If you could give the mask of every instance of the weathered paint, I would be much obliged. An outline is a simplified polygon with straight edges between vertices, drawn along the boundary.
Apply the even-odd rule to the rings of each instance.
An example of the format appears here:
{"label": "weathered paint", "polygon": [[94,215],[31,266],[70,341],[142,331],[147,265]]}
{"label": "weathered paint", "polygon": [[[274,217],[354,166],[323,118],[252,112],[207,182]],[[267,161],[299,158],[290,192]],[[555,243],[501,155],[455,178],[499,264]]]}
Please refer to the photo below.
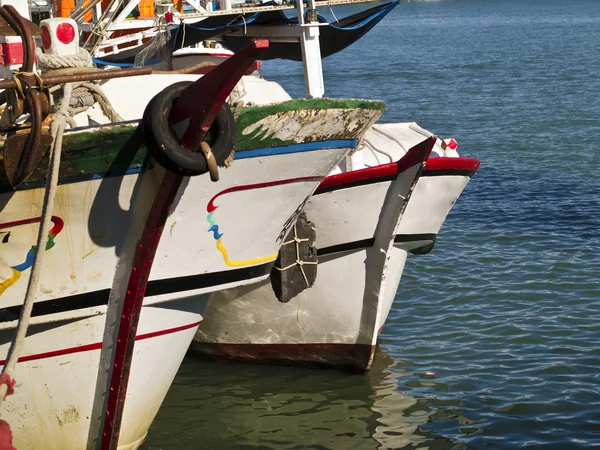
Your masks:
{"label": "weathered paint", "polygon": [[[294,100],[266,106],[245,108],[240,110],[237,120],[236,152],[260,148],[339,139],[357,139],[357,130],[364,129],[379,116],[384,107],[383,102],[363,100],[342,100],[314,99],[312,100]],[[143,171],[147,158],[142,131],[138,121],[116,124],[72,130],[64,134],[59,183],[89,179],[95,177],[121,175],[130,171]],[[48,161],[46,156],[21,189],[28,189],[41,186],[45,178]],[[4,170],[0,170],[0,193],[12,190]],[[289,126],[284,133],[276,130],[287,122]],[[4,139],[0,143],[0,151],[3,151]],[[296,124],[292,132],[291,123]]]}
{"label": "weathered paint", "polygon": [[[191,346],[192,350],[219,357],[231,350],[229,358],[258,361],[332,364],[367,369],[371,361],[371,350],[375,347],[379,320],[388,302],[383,297],[393,298],[397,286],[387,287],[385,275],[390,267],[393,276],[402,272],[406,252],[401,252],[390,262],[393,251],[395,229],[433,143],[432,137],[404,156],[411,164],[399,172],[394,179],[330,192],[309,198],[306,208],[307,216],[317,229],[317,248],[322,249],[350,242],[369,242],[350,252],[341,251],[319,258],[318,275],[314,285],[288,303],[282,304],[276,300],[269,281],[259,283],[250,288],[240,287],[215,293],[205,313],[205,322],[199,329],[195,339],[202,344]],[[235,298],[236,302],[226,302],[224,298]]]}
{"label": "weathered paint", "polygon": [[[147,157],[142,134],[137,122],[133,123],[88,128],[65,133],[63,140],[63,148],[61,157],[60,176],[59,183],[69,179],[91,179],[95,174],[108,175],[112,174],[117,175],[122,174],[128,170],[142,167]],[[44,181],[48,165],[47,155],[20,189],[28,189],[41,186]],[[5,171],[0,169],[0,192],[11,190]],[[3,151],[4,141],[1,141],[0,147]]]}
{"label": "weathered paint", "polygon": [[[321,99],[300,99],[267,106],[244,108],[236,120],[237,130],[237,151],[260,147],[289,145],[295,143],[315,142],[315,136],[324,136],[330,140],[345,139],[356,134],[356,130],[365,128],[373,118],[373,112],[378,112],[377,117],[384,109],[384,103],[375,101],[347,99],[343,100]],[[321,113],[324,109],[330,113],[325,116]]]}
{"label": "weathered paint", "polygon": [[[153,193],[141,187],[142,180],[160,171],[152,170],[143,175],[118,176],[70,184],[64,176],[58,188],[55,213],[64,219],[67,226],[58,238],[57,249],[48,253],[47,264],[53,270],[45,270],[33,320],[31,335],[27,336],[28,355],[43,354],[44,359],[19,362],[14,378],[30,381],[21,385],[19,395],[9,397],[2,417],[13,425],[16,448],[31,448],[42,439],[48,448],[84,448],[87,441],[89,428],[98,426],[97,413],[91,403],[95,395],[106,393],[106,383],[89,383],[100,375],[99,361],[105,361],[96,350],[79,351],[81,346],[101,340],[105,323],[119,318],[105,316],[108,293],[123,245],[120,237],[137,227],[137,220],[144,220],[130,205],[132,197],[152,197]],[[260,280],[268,276],[269,264],[234,270],[224,263],[212,237],[206,230],[202,208],[210,198],[230,187],[301,177],[323,178],[354,145],[365,129],[348,136],[353,145],[331,148],[319,144],[328,136],[325,131],[313,137],[314,151],[242,159],[222,173],[220,184],[211,183],[207,177],[192,177],[169,216],[165,228],[169,230],[177,224],[173,233],[163,233],[150,279],[155,284],[143,304],[138,335],[148,333],[157,337],[136,343],[120,441],[129,448],[136,448],[143,438],[172,380],[196,328],[159,337],[155,335],[197,322],[208,292]],[[232,255],[241,261],[257,255],[270,255],[279,248],[278,236],[297,206],[317,188],[318,180],[269,187],[269,196],[255,188],[218,197],[218,222],[223,230],[228,229],[227,245]],[[114,126],[70,131],[66,136],[79,134],[77,151],[65,149],[67,166],[73,176],[97,178],[113,170],[129,169],[137,157],[143,167],[146,152],[138,153],[142,145],[132,146],[126,140],[139,138],[137,122],[122,124],[120,132],[113,130]],[[3,194],[3,220],[8,222],[39,215],[43,189],[22,190]],[[8,320],[19,309],[28,272],[1,297],[6,314],[3,322],[2,351],[6,352],[14,333]],[[29,240],[24,238],[10,244],[21,244],[2,256],[13,267],[30,247]],[[72,404],[77,408],[79,419],[68,424],[62,415]],[[363,110],[373,122],[379,115],[379,110]],[[78,352],[59,355],[55,353],[65,347],[76,348]],[[60,326],[47,326],[47,320],[60,321]],[[69,379],[70,392],[64,390],[64,379]],[[22,428],[42,430],[33,435]],[[47,417],[60,417],[63,426]],[[34,236],[34,224],[26,230]],[[91,156],[97,163],[87,167]]]}

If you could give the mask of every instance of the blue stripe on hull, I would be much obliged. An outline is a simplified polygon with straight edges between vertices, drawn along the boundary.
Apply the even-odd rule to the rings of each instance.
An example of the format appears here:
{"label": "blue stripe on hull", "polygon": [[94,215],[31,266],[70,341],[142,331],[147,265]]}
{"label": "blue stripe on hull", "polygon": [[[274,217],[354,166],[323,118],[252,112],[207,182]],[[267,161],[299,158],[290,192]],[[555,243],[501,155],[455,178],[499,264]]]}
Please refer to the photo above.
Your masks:
{"label": "blue stripe on hull", "polygon": [[[248,150],[244,150],[234,153],[235,160],[247,159],[288,154],[298,153],[328,149],[353,148],[358,144],[358,140],[331,140],[298,144],[294,144],[286,146],[263,148]],[[108,177],[112,177],[138,174],[144,171],[145,166],[130,167],[125,171],[115,171],[104,173],[91,173],[73,177],[59,181],[60,185],[96,180]],[[32,189],[42,187],[44,184],[42,180],[40,183],[24,183],[22,189]]]}
{"label": "blue stripe on hull", "polygon": [[249,150],[245,150],[235,153],[235,160],[260,157],[263,156],[270,156],[293,153],[297,153],[309,151],[313,151],[325,149],[344,148],[350,148],[354,147],[358,144],[358,140],[330,140],[326,141],[295,144],[286,146],[263,148]]}

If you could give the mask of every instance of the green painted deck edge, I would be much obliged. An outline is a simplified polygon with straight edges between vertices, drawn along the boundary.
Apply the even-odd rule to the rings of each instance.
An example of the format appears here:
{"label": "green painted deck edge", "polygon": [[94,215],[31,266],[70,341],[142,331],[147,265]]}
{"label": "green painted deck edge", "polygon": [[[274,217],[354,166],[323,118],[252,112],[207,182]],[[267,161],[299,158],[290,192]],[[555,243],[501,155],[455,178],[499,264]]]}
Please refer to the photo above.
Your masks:
{"label": "green painted deck edge", "polygon": [[353,99],[337,99],[321,98],[319,99],[297,99],[270,105],[252,106],[248,106],[241,110],[245,115],[252,116],[258,115],[263,117],[276,113],[296,110],[315,109],[358,109],[373,110],[383,112],[385,108],[384,102],[375,100]]}
{"label": "green painted deck edge", "polygon": [[[251,106],[242,109],[236,120],[237,129],[236,144],[237,148],[236,151],[242,151],[248,149],[289,145],[296,142],[283,141],[279,139],[267,136],[259,131],[247,135],[241,134],[244,129],[268,116],[291,111],[310,110],[326,110],[337,109],[350,110],[361,109],[367,111],[375,111],[381,113],[385,110],[385,104],[381,101],[358,99],[298,99],[271,105]],[[335,139],[352,139],[356,136],[339,136]]]}
{"label": "green painted deck edge", "polygon": [[[91,129],[75,130],[64,135],[63,142],[63,150],[60,171],[60,179],[78,178],[83,179],[106,175],[120,175],[130,170],[142,167],[146,162],[147,154],[141,129],[136,121],[122,124],[99,126]],[[328,99],[303,99],[284,102],[278,104],[245,108],[241,110],[237,119],[236,152],[242,152],[250,149],[293,144],[297,142],[284,142],[277,139],[258,139],[259,136],[250,137],[242,135],[241,130],[263,118],[276,113],[298,110],[347,109],[362,109],[382,112],[385,106],[383,102],[367,100],[347,99],[340,100]],[[45,157],[28,180],[34,187],[44,180],[49,159]],[[0,192],[12,190],[2,166],[4,139],[0,143],[0,166]]]}

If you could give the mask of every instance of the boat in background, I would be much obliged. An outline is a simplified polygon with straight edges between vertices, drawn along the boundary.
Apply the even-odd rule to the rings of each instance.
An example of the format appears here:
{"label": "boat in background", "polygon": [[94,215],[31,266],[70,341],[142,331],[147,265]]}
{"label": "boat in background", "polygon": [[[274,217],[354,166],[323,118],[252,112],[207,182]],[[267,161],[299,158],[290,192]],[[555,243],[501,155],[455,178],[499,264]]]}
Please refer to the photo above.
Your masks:
{"label": "boat in background", "polygon": [[[174,67],[167,67],[162,70],[171,70],[183,64],[195,65],[201,62],[221,62],[228,50],[237,51],[253,40],[267,38],[271,41],[271,47],[261,55],[261,59],[283,58],[302,61],[304,52],[298,44],[301,36],[305,34],[297,25],[305,22],[318,24],[319,30],[311,25],[311,34],[320,44],[320,59],[347,48],[372,28],[399,4],[399,0],[312,0],[306,3],[306,20],[305,5],[279,1],[261,1],[249,2],[225,0],[219,3],[207,0],[181,0],[175,3],[150,0],[127,0],[121,3],[110,0],[61,0],[54,2],[47,0],[36,0],[30,8],[36,24],[41,19],[54,16],[61,17],[70,17],[77,21],[84,48],[90,52],[98,64],[124,67],[143,64],[152,65],[171,59],[165,54],[197,48],[194,55],[174,55]],[[169,45],[162,45],[160,52],[142,62],[135,60],[138,54],[157,44],[156,36],[168,35]],[[211,45],[203,45],[209,40],[218,42],[227,50],[220,52]]]}
{"label": "boat in background", "polygon": [[[175,50],[169,58],[169,67],[167,67],[163,59],[159,60],[154,63],[150,61],[145,64],[140,64],[139,66],[149,67],[156,71],[178,71],[188,73],[203,74],[207,72],[207,68],[214,65],[218,65],[235,54],[214,41],[205,43],[199,43],[193,46]],[[114,67],[127,68],[136,66],[135,62],[135,58],[139,51],[137,47],[129,49],[125,49],[116,54],[112,54],[108,58],[96,57],[92,60],[100,67],[110,68]],[[257,60],[251,71],[252,72],[259,70],[263,65]]]}
{"label": "boat in background", "polygon": [[[173,52],[173,70],[181,70],[198,64],[204,62],[215,65],[219,64],[234,54],[235,53],[221,46],[220,44],[215,43],[211,47],[198,44],[196,46],[179,49]],[[260,69],[260,63],[258,60],[258,65],[257,70]]]}
{"label": "boat in background", "polygon": [[[83,22],[82,12],[87,8],[82,0],[73,15],[79,21],[78,26],[85,38],[84,47],[89,50],[98,64],[121,66],[155,65],[169,59],[171,53],[199,46],[203,47],[203,51],[197,53],[194,63],[210,60],[212,54],[221,53],[202,43],[209,41],[215,41],[228,50],[237,51],[253,40],[267,38],[272,43],[261,56],[261,60],[281,58],[302,61],[304,49],[297,44],[306,33],[297,25],[307,22],[303,25],[314,24],[308,40],[319,46],[319,60],[347,48],[375,26],[399,4],[399,0],[391,0],[384,3],[379,0],[342,0],[312,1],[308,3],[306,19],[303,5],[281,4],[273,2],[232,8],[225,1],[223,10],[214,11],[200,10],[196,1],[184,0],[179,5],[187,4],[194,5],[195,12],[176,11],[172,4],[156,5],[156,20],[140,19],[128,17],[141,0],[130,0],[121,6],[114,2],[91,0],[98,3],[98,19]],[[335,17],[335,21],[331,22],[316,11],[319,7],[328,9],[328,18]],[[337,15],[333,12],[336,7],[351,8],[352,14],[343,16],[343,10]],[[298,10],[303,18],[299,21]],[[139,57],[147,53],[148,57]]]}
{"label": "boat in background", "polygon": [[[450,210],[479,165],[478,159],[457,157],[455,140],[442,141],[413,123],[376,124],[367,133],[359,150],[350,155],[319,187],[306,206],[307,218],[315,224],[318,259],[317,277],[313,285],[287,303],[278,303],[269,281],[218,292],[211,297],[203,314],[205,320],[200,326],[190,349],[193,354],[216,359],[266,363],[318,365],[364,370],[370,367],[378,336],[384,325],[396,294],[408,253],[424,254],[432,249],[439,231]],[[399,175],[398,167],[404,166],[411,149],[426,148],[432,152],[419,176],[413,175],[414,191]]]}

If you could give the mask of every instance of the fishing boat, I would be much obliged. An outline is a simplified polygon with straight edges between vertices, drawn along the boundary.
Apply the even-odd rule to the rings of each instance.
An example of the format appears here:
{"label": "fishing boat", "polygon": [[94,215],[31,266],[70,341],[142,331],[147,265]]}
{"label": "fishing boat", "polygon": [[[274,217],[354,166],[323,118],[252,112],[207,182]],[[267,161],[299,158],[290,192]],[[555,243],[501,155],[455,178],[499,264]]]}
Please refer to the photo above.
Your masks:
{"label": "fishing boat", "polygon": [[395,298],[408,253],[425,254],[433,248],[438,233],[450,210],[479,165],[479,160],[458,157],[456,140],[451,139],[442,141],[414,123],[375,124],[365,136],[362,146],[323,181],[306,205],[306,213],[316,230],[317,275],[314,284],[286,303],[278,303],[272,283],[268,281],[218,292],[209,299],[201,324],[190,349],[194,354],[218,359],[253,362],[332,366],[366,371],[371,365],[378,336],[384,325]]}
{"label": "fishing boat", "polygon": [[[13,75],[0,83],[7,93],[2,136],[2,168],[0,181],[0,349],[3,371],[0,381],[0,440],[19,448],[70,448],[135,449],[141,445],[200,322],[207,297],[214,291],[254,283],[268,278],[282,243],[306,203],[326,175],[354,148],[385,107],[380,101],[322,99],[322,78],[312,22],[301,30],[307,60],[309,99],[292,100],[279,85],[247,74],[270,43],[256,39],[203,76],[183,73],[151,74],[148,68],[102,72],[89,67],[33,73],[34,27],[11,6],[1,6],[0,13],[17,37],[3,36],[2,50],[20,50],[23,58],[4,58],[6,72]],[[75,22],[58,18],[40,22],[44,52],[36,52],[38,69],[52,60],[51,55],[72,60],[79,54]],[[71,84],[104,79],[105,83],[85,88],[91,91],[78,94]],[[21,114],[25,102],[30,116]],[[27,1],[17,6],[27,10]],[[55,108],[46,108],[53,99]]]}
{"label": "fishing boat", "polygon": [[[71,14],[86,38],[84,44],[99,64],[125,67],[144,65],[155,65],[169,59],[169,53],[174,53],[173,64],[175,68],[205,62],[219,63],[228,56],[228,51],[237,51],[254,39],[268,38],[272,44],[261,54],[261,60],[280,59],[303,61],[302,28],[304,18],[299,21],[298,10],[307,17],[307,24],[313,23],[311,36],[319,45],[319,60],[345,49],[360,38],[377,24],[399,4],[399,0],[384,1],[378,0],[323,0],[311,1],[297,9],[297,4],[275,1],[248,4],[225,1],[221,3],[222,9],[213,11],[204,7],[197,0],[182,0],[176,5],[145,0],[130,0],[123,3],[112,0],[80,0],[75,9],[57,7],[62,15]],[[168,45],[156,46],[160,36],[167,36]],[[95,15],[89,14],[95,7]],[[134,14],[136,9],[143,13]]]}

